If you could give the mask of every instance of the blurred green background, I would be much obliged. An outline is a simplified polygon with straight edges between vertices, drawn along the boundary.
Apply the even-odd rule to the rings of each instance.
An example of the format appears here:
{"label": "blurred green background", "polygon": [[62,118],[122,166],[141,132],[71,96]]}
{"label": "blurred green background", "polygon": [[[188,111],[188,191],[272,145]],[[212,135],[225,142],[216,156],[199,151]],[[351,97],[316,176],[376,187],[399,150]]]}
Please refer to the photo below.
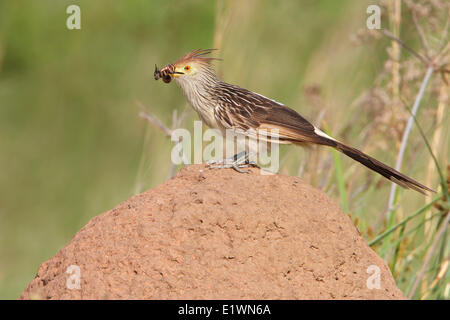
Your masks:
{"label": "blurred green background", "polygon": [[[180,90],[172,83],[168,85],[153,79],[154,65],[164,66],[192,49],[218,47],[216,55],[224,60],[216,63],[219,74],[226,81],[248,88],[289,105],[314,122],[325,109],[325,119],[331,133],[357,147],[365,145],[358,133],[370,120],[370,113],[357,109],[353,103],[374,81],[385,61],[387,41],[355,45],[350,37],[366,25],[366,7],[374,1],[345,0],[259,1],[227,1],[71,0],[1,0],[0,5],[0,169],[0,299],[15,299],[35,275],[40,264],[54,255],[93,217],[113,207],[133,195],[164,182],[169,176],[171,142],[139,116],[141,110],[136,101],[141,101],[149,112],[170,125],[173,110],[189,110],[183,126],[191,130],[196,116],[188,107]],[[353,213],[372,223],[385,208],[390,185],[386,183],[368,198],[349,206]],[[297,176],[299,164],[310,155],[300,149],[292,151],[282,148],[282,155],[287,155],[282,172]],[[66,9],[71,3],[81,7],[81,30],[67,30],[66,25]],[[388,144],[387,151],[373,149],[372,155],[393,165],[395,154]],[[414,194],[406,197],[403,203],[406,212],[415,208],[424,201]],[[419,179],[423,166],[420,162],[408,165],[407,173]],[[315,89],[321,94],[315,95],[326,108],[319,108],[307,95]],[[321,187],[339,202],[339,196],[336,187]],[[353,171],[363,179],[371,175],[356,165]],[[349,116],[357,114],[357,121],[346,127]],[[320,187],[320,179],[306,179],[310,183]],[[342,167],[348,168],[351,162],[342,157]]]}

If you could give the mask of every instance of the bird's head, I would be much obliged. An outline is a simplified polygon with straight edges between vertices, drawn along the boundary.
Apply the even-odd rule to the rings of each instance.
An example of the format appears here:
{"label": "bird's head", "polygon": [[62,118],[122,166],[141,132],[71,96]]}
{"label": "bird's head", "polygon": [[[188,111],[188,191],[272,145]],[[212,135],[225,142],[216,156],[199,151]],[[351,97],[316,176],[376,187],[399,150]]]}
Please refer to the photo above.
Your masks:
{"label": "bird's head", "polygon": [[159,71],[155,64],[155,70],[154,74],[155,80],[162,78],[165,83],[169,83],[173,79],[179,82],[187,82],[194,81],[201,78],[202,76],[214,75],[214,71],[211,65],[211,61],[219,59],[208,57],[205,56],[209,54],[215,49],[199,49],[185,55],[172,64],[168,64]]}

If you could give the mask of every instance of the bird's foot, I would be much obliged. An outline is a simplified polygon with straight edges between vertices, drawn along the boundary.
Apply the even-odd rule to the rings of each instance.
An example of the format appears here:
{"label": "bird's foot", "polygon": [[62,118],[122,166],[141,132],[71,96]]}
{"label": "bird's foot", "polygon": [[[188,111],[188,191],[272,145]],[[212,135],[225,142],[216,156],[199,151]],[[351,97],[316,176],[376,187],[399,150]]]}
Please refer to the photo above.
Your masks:
{"label": "bird's foot", "polygon": [[247,168],[251,166],[257,166],[256,162],[252,161],[250,155],[253,155],[246,151],[242,151],[229,158],[221,160],[211,160],[207,162],[207,166],[212,169],[219,168],[232,168],[240,173],[248,173],[248,170],[242,170],[239,168]]}

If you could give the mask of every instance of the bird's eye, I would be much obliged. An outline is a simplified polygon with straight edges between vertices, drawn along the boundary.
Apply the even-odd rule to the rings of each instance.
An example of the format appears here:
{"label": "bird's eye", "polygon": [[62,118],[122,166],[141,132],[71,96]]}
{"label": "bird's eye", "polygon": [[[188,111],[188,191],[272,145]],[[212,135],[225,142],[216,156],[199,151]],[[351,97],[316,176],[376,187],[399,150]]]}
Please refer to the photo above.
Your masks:
{"label": "bird's eye", "polygon": [[189,67],[188,65],[184,67],[184,70],[189,71],[190,69],[190,65]]}

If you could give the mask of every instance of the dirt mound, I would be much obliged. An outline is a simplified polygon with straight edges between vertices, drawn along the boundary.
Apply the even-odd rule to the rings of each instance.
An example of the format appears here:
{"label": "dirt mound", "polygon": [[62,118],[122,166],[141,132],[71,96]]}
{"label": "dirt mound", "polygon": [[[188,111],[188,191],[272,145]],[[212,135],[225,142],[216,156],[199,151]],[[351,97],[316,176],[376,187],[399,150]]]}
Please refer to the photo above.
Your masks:
{"label": "dirt mound", "polygon": [[[211,170],[202,165],[192,165],[182,170],[176,177],[147,192],[134,196],[117,207],[94,218],[76,234],[72,241],[52,258],[41,265],[35,278],[21,295],[21,299],[288,299],[404,299],[383,260],[370,249],[350,220],[326,195],[294,177],[279,175],[268,176],[259,174],[259,169],[252,168],[250,174],[240,174],[231,169]],[[377,269],[379,273],[380,287],[376,288]]]}

